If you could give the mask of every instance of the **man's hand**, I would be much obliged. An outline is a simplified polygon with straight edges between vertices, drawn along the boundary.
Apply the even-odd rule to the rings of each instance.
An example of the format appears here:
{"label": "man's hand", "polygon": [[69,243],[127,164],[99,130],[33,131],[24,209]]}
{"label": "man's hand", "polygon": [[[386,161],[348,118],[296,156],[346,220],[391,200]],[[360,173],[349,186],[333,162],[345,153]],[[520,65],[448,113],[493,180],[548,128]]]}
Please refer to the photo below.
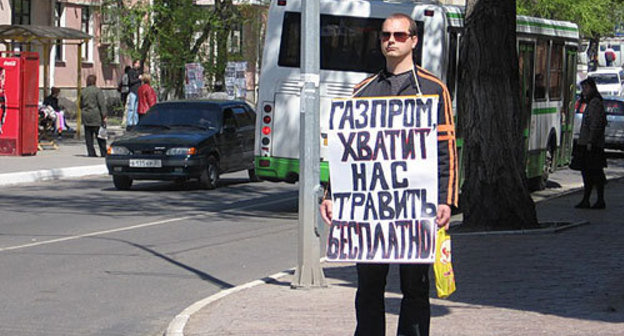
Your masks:
{"label": "man's hand", "polygon": [[449,228],[451,213],[451,207],[445,204],[439,204],[437,209],[437,213],[436,220],[438,227],[444,227],[447,231]]}
{"label": "man's hand", "polygon": [[327,200],[323,200],[320,206],[320,210],[321,216],[324,222],[328,225],[330,225],[332,220],[333,214],[333,204],[332,200],[326,199]]}

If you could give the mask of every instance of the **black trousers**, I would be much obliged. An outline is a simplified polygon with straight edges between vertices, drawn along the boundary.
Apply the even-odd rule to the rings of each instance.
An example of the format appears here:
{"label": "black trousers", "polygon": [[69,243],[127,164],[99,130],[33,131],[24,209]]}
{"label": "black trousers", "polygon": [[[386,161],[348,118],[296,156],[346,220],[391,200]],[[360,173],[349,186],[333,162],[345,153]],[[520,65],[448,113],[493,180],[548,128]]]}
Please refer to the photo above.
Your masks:
{"label": "black trousers", "polygon": [[600,168],[593,168],[591,169],[585,169],[581,171],[583,179],[584,184],[585,186],[590,185],[604,185],[606,181],[606,177],[604,171],[604,169]]}
{"label": "black trousers", "polygon": [[90,157],[97,157],[94,147],[94,142],[93,138],[96,137],[99,147],[101,156],[104,157],[106,156],[106,140],[98,138],[97,137],[99,126],[84,126],[85,132],[85,138],[88,155]]}
{"label": "black trousers", "polygon": [[[404,336],[429,336],[430,317],[429,288],[429,264],[400,264],[400,285],[403,296],[401,303],[400,313],[397,331],[397,335]],[[357,264],[358,282],[358,287],[355,300],[357,324],[355,336],[384,336],[386,328],[385,321],[385,310],[384,299],[386,280],[389,268],[389,264]]]}

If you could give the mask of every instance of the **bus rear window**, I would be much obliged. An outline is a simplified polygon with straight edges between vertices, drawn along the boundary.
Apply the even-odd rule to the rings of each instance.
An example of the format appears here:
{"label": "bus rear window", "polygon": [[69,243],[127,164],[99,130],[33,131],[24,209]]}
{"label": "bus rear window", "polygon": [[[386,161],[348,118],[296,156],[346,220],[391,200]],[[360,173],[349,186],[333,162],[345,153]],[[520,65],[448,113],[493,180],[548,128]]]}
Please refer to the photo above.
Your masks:
{"label": "bus rear window", "polygon": [[[380,44],[378,34],[384,19],[372,18],[362,18],[339,16],[321,15],[321,30],[320,66],[322,70],[350,71],[357,72],[375,73],[384,67],[385,61],[380,49]],[[278,66],[300,68],[301,18],[300,13],[292,12],[285,12],[279,53]],[[414,57],[416,64],[421,64],[421,42],[415,49]],[[423,22],[417,22],[419,29],[419,41],[422,41]]]}

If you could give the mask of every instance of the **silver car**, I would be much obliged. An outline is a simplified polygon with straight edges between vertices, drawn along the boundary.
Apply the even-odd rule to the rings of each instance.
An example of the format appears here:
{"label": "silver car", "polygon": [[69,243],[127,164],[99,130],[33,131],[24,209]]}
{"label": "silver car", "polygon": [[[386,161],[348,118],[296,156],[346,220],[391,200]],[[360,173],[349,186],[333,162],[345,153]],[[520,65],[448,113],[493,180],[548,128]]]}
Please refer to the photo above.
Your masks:
{"label": "silver car", "polygon": [[[607,116],[607,124],[605,132],[605,148],[624,150],[624,97],[610,96],[603,96],[603,102]],[[575,114],[574,127],[574,140],[578,140],[582,118],[582,113],[578,113],[578,108]]]}

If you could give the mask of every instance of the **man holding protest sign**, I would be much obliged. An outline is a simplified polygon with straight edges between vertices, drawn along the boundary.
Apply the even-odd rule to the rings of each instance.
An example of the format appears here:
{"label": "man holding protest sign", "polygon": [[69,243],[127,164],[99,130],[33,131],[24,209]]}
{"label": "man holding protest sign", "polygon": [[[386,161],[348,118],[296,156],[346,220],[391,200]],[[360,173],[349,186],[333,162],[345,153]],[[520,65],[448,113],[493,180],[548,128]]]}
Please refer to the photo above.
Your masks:
{"label": "man holding protest sign", "polygon": [[332,192],[327,192],[320,208],[322,218],[330,226],[327,253],[328,261],[357,262],[358,286],[355,302],[357,322],[355,335],[385,335],[385,319],[384,296],[389,263],[399,263],[402,298],[397,335],[428,335],[430,319],[428,265],[433,263],[436,227],[448,228],[452,206],[457,206],[458,182],[454,125],[450,96],[444,84],[433,75],[414,64],[413,51],[418,42],[418,26],[409,16],[398,13],[390,16],[384,21],[380,34],[381,48],[386,60],[386,68],[357,85],[352,99],[334,100],[330,111],[328,160],[330,165]]}

